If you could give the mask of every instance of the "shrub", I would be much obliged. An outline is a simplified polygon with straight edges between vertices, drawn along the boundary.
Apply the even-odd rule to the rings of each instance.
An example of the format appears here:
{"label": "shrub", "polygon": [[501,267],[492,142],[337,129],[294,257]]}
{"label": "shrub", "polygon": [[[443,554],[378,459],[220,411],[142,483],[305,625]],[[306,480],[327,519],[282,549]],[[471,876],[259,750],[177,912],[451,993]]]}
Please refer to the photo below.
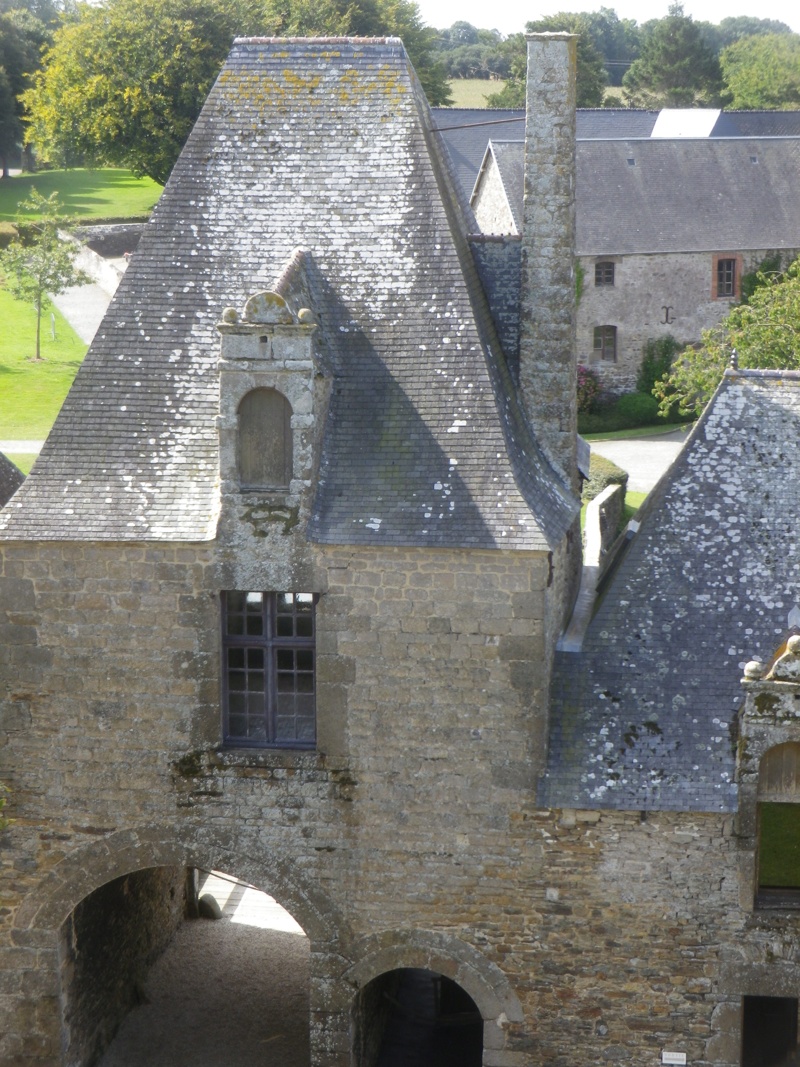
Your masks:
{"label": "shrub", "polygon": [[615,405],[616,413],[624,427],[646,426],[658,422],[658,402],[652,394],[640,392],[620,395]]}
{"label": "shrub", "polygon": [[589,413],[594,409],[601,394],[601,386],[596,373],[590,368],[580,365],[577,369],[577,409],[579,413]]}
{"label": "shrub", "polygon": [[592,452],[590,462],[590,476],[584,484],[582,492],[582,499],[584,503],[588,503],[610,485],[615,484],[621,485],[624,493],[626,489],[628,480],[628,473],[609,460]]}
{"label": "shrub", "polygon": [[660,381],[670,371],[676,355],[681,351],[683,346],[670,334],[657,339],[652,338],[647,341],[643,349],[643,357],[637,377],[637,392],[652,394],[656,382]]}

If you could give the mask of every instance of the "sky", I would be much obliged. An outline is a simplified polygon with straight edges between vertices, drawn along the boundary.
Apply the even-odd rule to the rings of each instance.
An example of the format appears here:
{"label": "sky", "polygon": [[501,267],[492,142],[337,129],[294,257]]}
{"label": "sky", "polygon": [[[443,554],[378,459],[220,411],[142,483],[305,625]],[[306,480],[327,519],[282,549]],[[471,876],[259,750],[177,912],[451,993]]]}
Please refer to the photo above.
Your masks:
{"label": "sky", "polygon": [[[562,11],[594,11],[604,7],[614,10],[620,18],[632,19],[639,23],[666,16],[670,0],[579,0],[497,0],[493,4],[482,0],[417,0],[422,19],[427,24],[436,28],[447,28],[455,21],[464,20],[479,28],[497,29],[505,34],[522,31],[527,21]],[[787,24],[796,32],[800,32],[800,6],[796,0],[763,0],[758,6],[751,0],[683,0],[685,13],[697,21],[707,21],[717,25],[724,17],[746,15],[782,21]]]}

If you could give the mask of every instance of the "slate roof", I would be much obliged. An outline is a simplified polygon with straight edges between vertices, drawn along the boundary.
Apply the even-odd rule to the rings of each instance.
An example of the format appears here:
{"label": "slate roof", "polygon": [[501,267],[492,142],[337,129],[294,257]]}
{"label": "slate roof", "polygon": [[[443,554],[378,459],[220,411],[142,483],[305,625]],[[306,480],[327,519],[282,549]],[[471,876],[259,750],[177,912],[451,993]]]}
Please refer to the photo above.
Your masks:
{"label": "slate roof", "polygon": [[[579,254],[587,255],[795,248],[800,247],[800,138],[705,138],[699,139],[584,141],[577,143],[576,207],[577,217],[576,247]],[[522,215],[523,145],[493,146],[506,190],[516,198],[510,205],[515,219]]]}
{"label": "slate roof", "polygon": [[800,602],[800,490],[793,472],[800,432],[800,374],[793,372],[739,372],[727,377],[671,469],[650,496],[642,524],[602,596],[578,654],[558,653],[554,677],[548,771],[540,795],[545,805],[594,808],[734,811],[735,718],[742,699],[740,681],[745,663],[753,658],[768,662],[787,635]]}
{"label": "slate roof", "polygon": [[309,534],[317,540],[340,543],[547,548],[562,538],[579,506],[547,462],[523,421],[457,218],[439,191],[448,181],[430,132],[430,113],[399,39],[246,39],[237,41],[185,147],[34,471],[0,520],[3,538],[102,540],[200,540],[213,538],[220,504],[217,443],[219,319],[225,306],[240,307],[252,292],[271,288],[296,249],[302,249],[307,287],[320,324],[318,345],[334,384],[324,437],[321,473]]}
{"label": "slate roof", "polygon": [[[469,200],[489,141],[522,141],[524,137],[524,109],[480,109],[434,108],[432,113],[450,157],[463,195]],[[605,139],[611,140],[649,138],[662,111],[618,108],[596,109],[578,109],[576,113],[576,134],[578,141]],[[783,136],[800,137],[800,111],[718,111],[714,109],[703,109],[719,115],[708,136],[713,137],[768,137]],[[663,109],[667,116],[672,109]]]}
{"label": "slate roof", "polygon": [[0,453],[0,508],[9,500],[24,481],[25,477],[19,469],[2,453]]}

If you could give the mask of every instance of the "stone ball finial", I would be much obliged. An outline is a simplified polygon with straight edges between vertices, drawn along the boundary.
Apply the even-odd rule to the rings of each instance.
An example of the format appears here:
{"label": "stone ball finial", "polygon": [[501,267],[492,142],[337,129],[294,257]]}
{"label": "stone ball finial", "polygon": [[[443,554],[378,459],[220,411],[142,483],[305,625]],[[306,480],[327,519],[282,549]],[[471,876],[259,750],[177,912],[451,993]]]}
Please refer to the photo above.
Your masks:
{"label": "stone ball finial", "polygon": [[238,311],[232,307],[227,307],[223,310],[222,317],[222,321],[229,324],[235,324],[239,319]]}
{"label": "stone ball finial", "polygon": [[792,635],[787,642],[787,652],[795,656],[800,656],[800,635]]}
{"label": "stone ball finial", "polygon": [[730,356],[729,365],[732,370],[738,370],[738,354],[736,348],[732,348]]}
{"label": "stone ball finial", "polygon": [[759,661],[754,660],[748,662],[744,668],[744,679],[754,681],[759,680],[763,677],[764,671],[764,664]]}
{"label": "stone ball finial", "polygon": [[244,307],[243,317],[246,321],[259,324],[286,325],[293,324],[294,320],[292,313],[283,297],[273,292],[265,291],[250,295]]}
{"label": "stone ball finial", "polygon": [[298,312],[297,318],[300,323],[307,325],[315,324],[317,320],[315,313],[309,308],[301,308]]}

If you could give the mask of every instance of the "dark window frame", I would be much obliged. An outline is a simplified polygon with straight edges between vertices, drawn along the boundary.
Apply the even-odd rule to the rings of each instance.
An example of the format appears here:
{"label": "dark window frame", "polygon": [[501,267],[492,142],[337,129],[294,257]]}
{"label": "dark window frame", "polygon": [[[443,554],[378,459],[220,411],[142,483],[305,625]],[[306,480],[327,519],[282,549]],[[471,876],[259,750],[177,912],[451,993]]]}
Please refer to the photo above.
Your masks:
{"label": "dark window frame", "polygon": [[[316,748],[316,608],[318,594],[301,592],[230,591],[221,593],[223,743],[234,747],[312,749]],[[295,730],[288,731],[285,724],[294,717]]]}
{"label": "dark window frame", "polygon": [[600,261],[595,263],[595,287],[615,287],[615,263],[612,261]]}
{"label": "dark window frame", "polygon": [[718,298],[736,298],[737,280],[736,259],[733,257],[719,257],[716,263],[716,293]]}
{"label": "dark window frame", "polygon": [[[617,362],[617,326],[607,324],[593,327],[593,353],[595,361],[608,362]],[[612,355],[606,355],[610,351]]]}

